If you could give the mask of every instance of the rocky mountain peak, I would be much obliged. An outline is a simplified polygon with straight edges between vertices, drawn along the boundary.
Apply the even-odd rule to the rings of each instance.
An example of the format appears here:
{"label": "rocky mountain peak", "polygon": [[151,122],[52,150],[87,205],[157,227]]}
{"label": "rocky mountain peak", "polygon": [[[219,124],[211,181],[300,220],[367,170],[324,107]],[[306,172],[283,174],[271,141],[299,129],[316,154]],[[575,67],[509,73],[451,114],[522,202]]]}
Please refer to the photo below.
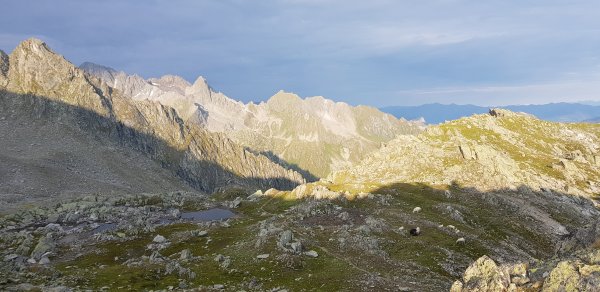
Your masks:
{"label": "rocky mountain peak", "polygon": [[67,61],[60,55],[52,51],[45,43],[38,39],[32,38],[20,43],[13,51],[10,55],[10,62],[11,66],[17,69],[21,72],[28,71],[33,74],[35,74],[39,66],[45,67],[54,66],[58,66],[55,70],[67,69],[71,70],[75,67]]}
{"label": "rocky mountain peak", "polygon": [[9,57],[8,81],[6,86],[7,91],[17,94],[32,94],[89,110],[104,116],[110,115],[110,100],[98,93],[109,90],[106,85],[96,84],[91,84],[85,74],[62,56],[52,51],[45,43],[40,40],[32,38],[22,42],[12,52]]}
{"label": "rocky mountain peak", "polygon": [[210,96],[212,90],[203,76],[199,76],[196,80],[191,86],[186,89],[186,95],[194,95],[196,94],[204,96]]}
{"label": "rocky mountain peak", "polygon": [[297,103],[302,101],[302,98],[296,94],[295,93],[287,92],[283,90],[280,90],[272,96],[267,100],[266,104],[270,106],[276,106],[283,105],[287,104],[288,106],[292,104]]}
{"label": "rocky mountain peak", "polygon": [[191,83],[186,80],[180,76],[167,74],[167,75],[162,76],[159,78],[152,78],[149,80],[154,80],[163,82],[174,83],[179,83],[184,84],[187,86],[191,86]]}
{"label": "rocky mountain peak", "polygon": [[326,98],[322,96],[315,96],[311,97],[305,98],[305,102],[312,108],[323,108],[331,114],[339,114],[347,116],[352,111],[352,107],[348,104],[344,102],[337,102]]}
{"label": "rocky mountain peak", "polygon": [[51,54],[55,54],[50,49],[45,42],[36,38],[30,38],[20,43],[15,49],[16,52],[30,52],[38,55],[42,55],[50,53]]}
{"label": "rocky mountain peak", "polygon": [[172,88],[175,88],[182,92],[180,94],[184,94],[186,88],[192,85],[189,82],[183,78],[179,76],[173,75],[165,75],[159,78],[152,78],[148,79],[149,82],[154,85]]}
{"label": "rocky mountain peak", "polygon": [[[323,104],[329,103],[333,104],[337,102],[335,102],[322,96],[311,96],[313,97],[308,97],[307,96],[306,101]],[[342,103],[344,102],[340,102],[338,103]]]}
{"label": "rocky mountain peak", "polygon": [[72,70],[74,67],[60,55],[54,52],[41,40],[35,38],[31,38],[20,43],[13,51],[10,56],[10,60],[11,66],[18,68],[21,72],[28,71],[33,74],[35,74],[38,65],[43,66],[52,66],[56,65],[59,67],[67,67]]}

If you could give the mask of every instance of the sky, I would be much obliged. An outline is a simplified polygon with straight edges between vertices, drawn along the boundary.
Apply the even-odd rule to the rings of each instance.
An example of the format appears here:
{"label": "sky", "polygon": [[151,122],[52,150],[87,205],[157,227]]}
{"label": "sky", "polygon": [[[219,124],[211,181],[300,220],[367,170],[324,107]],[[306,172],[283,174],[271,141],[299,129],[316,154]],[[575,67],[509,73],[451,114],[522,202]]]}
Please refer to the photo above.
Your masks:
{"label": "sky", "polygon": [[479,105],[538,104],[551,102],[600,101],[600,0],[559,0],[430,0],[426,1],[406,0],[285,0],[277,1],[247,0],[154,0],[136,1],[114,0],[95,1],[81,0],[14,1],[0,0],[0,6],[5,13],[0,18],[0,49],[9,52],[21,41],[36,36],[76,65],[89,61],[148,78],[168,74],[179,75],[191,82],[203,75],[213,88],[233,98],[247,102],[265,100],[281,89],[302,96],[323,96],[338,101],[376,106],[415,105],[435,102]]}

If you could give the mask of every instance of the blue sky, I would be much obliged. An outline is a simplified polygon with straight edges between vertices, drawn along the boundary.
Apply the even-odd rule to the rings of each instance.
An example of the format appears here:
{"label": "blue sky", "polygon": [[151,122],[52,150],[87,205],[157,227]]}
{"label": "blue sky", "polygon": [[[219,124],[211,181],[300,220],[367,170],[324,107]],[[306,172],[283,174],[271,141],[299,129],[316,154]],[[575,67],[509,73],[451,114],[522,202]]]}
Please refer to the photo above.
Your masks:
{"label": "blue sky", "polygon": [[377,106],[422,104],[432,102],[487,105],[542,103],[562,101],[600,100],[600,1],[559,0],[481,1],[439,0],[420,1],[384,0],[354,1],[318,0],[246,1],[239,0],[141,1],[108,0],[104,1],[12,1],[0,0],[4,13],[0,20],[0,49],[9,52],[22,40],[35,35],[75,64],[90,61],[147,77],[175,74],[192,81],[202,74],[214,88],[236,99],[247,101],[265,100],[280,89],[306,96],[320,95],[339,101]]}

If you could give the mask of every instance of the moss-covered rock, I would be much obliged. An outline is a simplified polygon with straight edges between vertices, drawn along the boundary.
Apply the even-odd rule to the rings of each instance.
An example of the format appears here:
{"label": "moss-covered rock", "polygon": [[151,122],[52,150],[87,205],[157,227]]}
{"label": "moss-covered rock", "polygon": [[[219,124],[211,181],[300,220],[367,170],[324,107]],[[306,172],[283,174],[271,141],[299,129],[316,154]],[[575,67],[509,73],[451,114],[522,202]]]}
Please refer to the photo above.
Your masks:
{"label": "moss-covered rock", "polygon": [[53,250],[55,246],[55,244],[51,234],[49,234],[45,236],[41,238],[40,238],[37,244],[31,254],[31,258],[38,260],[40,260],[44,254]]}
{"label": "moss-covered rock", "polygon": [[509,278],[496,264],[493,260],[486,256],[483,256],[473,263],[465,272],[463,278],[464,284],[463,291],[505,291],[508,287],[510,283]]}
{"label": "moss-covered rock", "polygon": [[576,266],[571,262],[566,261],[562,261],[551,271],[548,277],[544,280],[543,290],[548,292],[559,291],[578,291],[579,283],[581,278],[579,274]]}

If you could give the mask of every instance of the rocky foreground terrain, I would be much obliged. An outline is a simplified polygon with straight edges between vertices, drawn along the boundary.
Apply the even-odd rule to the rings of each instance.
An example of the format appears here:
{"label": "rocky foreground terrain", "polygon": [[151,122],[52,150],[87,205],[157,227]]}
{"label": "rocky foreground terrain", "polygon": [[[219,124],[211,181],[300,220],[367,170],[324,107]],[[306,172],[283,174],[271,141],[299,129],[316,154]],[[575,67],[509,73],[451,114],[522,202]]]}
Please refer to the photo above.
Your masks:
{"label": "rocky foreground terrain", "polygon": [[[173,107],[145,98],[137,99],[70,64],[37,39],[23,42],[9,55],[0,52],[0,198],[0,291],[158,290],[303,291],[598,291],[600,280],[600,211],[598,207],[600,132],[599,125],[550,123],[528,115],[499,110],[434,126],[417,135],[400,135],[352,166],[348,165],[315,182],[307,183],[301,173],[275,162],[272,156],[251,151],[222,134],[209,131]],[[303,100],[283,92],[269,101],[299,107],[313,99]],[[174,83],[182,81],[174,77],[163,77]]]}
{"label": "rocky foreground terrain", "polygon": [[[24,290],[36,288],[47,290],[154,290],[181,289],[247,291],[369,290],[388,291],[445,291],[462,287],[469,292],[475,287],[495,287],[485,291],[500,291],[498,287],[534,291],[551,287],[585,287],[597,287],[599,273],[600,233],[599,211],[588,201],[565,195],[540,193],[532,195],[515,192],[479,193],[464,189],[440,190],[420,185],[396,185],[349,200],[343,197],[332,200],[290,200],[285,193],[274,190],[251,193],[239,190],[209,196],[196,193],[170,193],[115,196],[89,195],[76,200],[48,205],[4,216],[0,221],[0,254],[4,263],[0,267],[0,284],[4,290]],[[420,227],[420,236],[411,236],[410,229]],[[208,211],[205,217],[197,211]]]}

